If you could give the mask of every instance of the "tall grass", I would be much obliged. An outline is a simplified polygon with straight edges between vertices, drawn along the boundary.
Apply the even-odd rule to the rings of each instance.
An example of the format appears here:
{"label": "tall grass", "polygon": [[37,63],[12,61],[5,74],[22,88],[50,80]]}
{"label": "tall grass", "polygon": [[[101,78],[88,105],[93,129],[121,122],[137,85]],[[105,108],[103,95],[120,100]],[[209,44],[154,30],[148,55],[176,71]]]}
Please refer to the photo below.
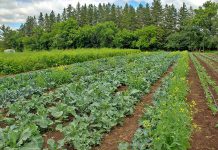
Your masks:
{"label": "tall grass", "polygon": [[56,50],[52,51],[32,52],[14,53],[8,54],[4,53],[0,53],[0,74],[3,75],[20,73],[30,71],[49,68],[50,67],[54,67],[62,65],[68,65],[74,63],[80,62],[97,59],[107,57],[111,57],[121,55],[125,55],[133,53],[137,53],[141,52],[138,50],[134,50],[110,49],[104,48],[102,49],[82,49],[74,50],[58,51]]}

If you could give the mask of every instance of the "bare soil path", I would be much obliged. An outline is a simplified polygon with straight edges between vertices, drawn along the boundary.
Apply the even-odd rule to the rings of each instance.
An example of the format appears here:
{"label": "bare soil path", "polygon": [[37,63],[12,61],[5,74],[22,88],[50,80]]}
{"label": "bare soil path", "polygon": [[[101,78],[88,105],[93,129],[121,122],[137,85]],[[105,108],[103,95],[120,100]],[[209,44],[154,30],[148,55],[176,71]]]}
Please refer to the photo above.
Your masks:
{"label": "bare soil path", "polygon": [[[196,57],[200,63],[206,70],[209,76],[211,76],[213,80],[215,80],[218,86],[218,75],[215,70],[214,70],[205,62],[198,57],[196,55]],[[218,66],[218,63],[216,63],[217,64]]]}
{"label": "bare soil path", "polygon": [[218,122],[218,115],[214,116],[208,106],[206,102],[204,91],[202,87],[196,70],[193,63],[191,61],[190,64],[190,71],[188,79],[189,80],[190,90],[188,97],[189,102],[193,101],[194,100],[196,104],[196,111],[193,117],[193,124],[197,124],[198,128],[199,129],[195,130],[190,141],[191,146],[190,150],[218,150],[218,130],[215,126]]}
{"label": "bare soil path", "polygon": [[105,136],[102,141],[100,145],[92,149],[95,150],[117,150],[120,142],[131,142],[132,138],[133,138],[134,134],[139,127],[138,123],[139,119],[143,116],[144,112],[144,108],[146,104],[151,105],[152,103],[152,97],[155,91],[160,87],[162,79],[168,75],[173,70],[173,66],[171,66],[162,76],[151,88],[151,89],[150,93],[149,93],[143,97],[141,101],[135,106],[135,110],[133,114],[134,115],[129,116],[125,118],[122,126],[118,126],[116,127],[111,131],[107,134]]}

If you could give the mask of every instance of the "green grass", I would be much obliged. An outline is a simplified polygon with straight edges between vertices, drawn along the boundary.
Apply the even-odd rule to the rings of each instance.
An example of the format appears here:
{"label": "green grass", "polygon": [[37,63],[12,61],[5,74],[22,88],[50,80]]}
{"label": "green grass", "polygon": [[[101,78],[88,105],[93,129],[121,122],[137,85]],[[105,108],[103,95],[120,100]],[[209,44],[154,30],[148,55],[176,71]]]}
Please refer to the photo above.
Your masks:
{"label": "green grass", "polygon": [[103,48],[105,49],[83,49],[73,50],[59,51],[55,50],[53,51],[31,52],[27,52],[10,54],[0,53],[0,75],[15,74],[30,71],[49,68],[58,66],[63,65],[67,65],[75,63],[80,62],[102,58],[128,54],[133,53],[137,53],[141,52],[139,50],[135,50],[111,49]]}

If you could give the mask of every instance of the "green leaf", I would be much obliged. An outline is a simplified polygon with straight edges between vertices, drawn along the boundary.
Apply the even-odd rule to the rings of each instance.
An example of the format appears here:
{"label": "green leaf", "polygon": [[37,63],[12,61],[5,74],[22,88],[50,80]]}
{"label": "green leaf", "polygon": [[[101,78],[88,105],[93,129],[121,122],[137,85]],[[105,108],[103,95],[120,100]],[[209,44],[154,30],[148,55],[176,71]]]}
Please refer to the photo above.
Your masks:
{"label": "green leaf", "polygon": [[2,120],[6,122],[6,123],[10,124],[14,123],[15,119],[13,118],[5,118]]}
{"label": "green leaf", "polygon": [[52,150],[56,150],[57,149],[57,145],[53,139],[48,139],[47,144],[49,145],[49,149]]}
{"label": "green leaf", "polygon": [[43,140],[42,136],[38,135],[39,136],[36,136],[32,138],[30,143],[25,144],[22,148],[19,149],[21,150],[32,150],[30,149],[37,150],[41,150],[43,145]]}
{"label": "green leaf", "polygon": [[17,141],[19,138],[19,132],[17,131],[12,131],[14,130],[10,131],[9,130],[8,137],[8,143],[11,145],[9,146],[16,147],[17,143]]}
{"label": "green leaf", "polygon": [[37,125],[44,129],[49,128],[47,127],[53,123],[50,119],[49,119],[45,117],[39,117],[41,118],[37,118],[35,121]]}
{"label": "green leaf", "polygon": [[129,143],[125,142],[121,142],[123,143],[119,143],[118,148],[118,150],[128,150],[129,146]]}
{"label": "green leaf", "polygon": [[56,127],[56,130],[61,132],[63,129],[63,128],[62,124],[58,124]]}
{"label": "green leaf", "polygon": [[59,140],[58,143],[58,149],[62,149],[63,145],[64,147],[65,142],[64,138],[63,140]]}
{"label": "green leaf", "polygon": [[30,138],[32,133],[31,132],[30,128],[25,129],[22,133],[21,133],[19,142],[17,143],[20,147],[28,138]]}
{"label": "green leaf", "polygon": [[52,111],[54,112],[51,112],[51,115],[56,118],[60,118],[63,114],[63,111],[58,111],[60,112],[56,111]]}

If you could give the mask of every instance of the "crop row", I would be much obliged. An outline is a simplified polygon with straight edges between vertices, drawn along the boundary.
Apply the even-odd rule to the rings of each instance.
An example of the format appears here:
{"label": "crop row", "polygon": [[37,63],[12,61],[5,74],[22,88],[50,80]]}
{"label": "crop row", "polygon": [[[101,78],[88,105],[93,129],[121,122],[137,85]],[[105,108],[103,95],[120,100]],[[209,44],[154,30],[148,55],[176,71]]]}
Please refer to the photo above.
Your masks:
{"label": "crop row", "polygon": [[5,53],[0,54],[0,75],[15,74],[30,71],[49,68],[52,67],[56,67],[62,65],[67,65],[79,62],[83,62],[85,61],[114,56],[123,55],[135,53],[139,53],[141,51],[135,50],[131,50],[109,49],[99,49],[101,50],[90,49],[82,50],[84,49],[81,49],[77,50],[60,51],[42,52],[29,52],[10,54],[3,54]]}
{"label": "crop row", "polygon": [[[168,54],[160,54],[149,57],[143,54],[141,54],[125,65],[114,69],[82,77],[73,83],[68,84],[61,87],[50,93],[39,96],[34,96],[28,100],[19,100],[5,108],[4,112],[5,116],[2,120],[6,127],[0,129],[0,148],[11,148],[27,149],[29,148],[42,149],[43,145],[43,139],[42,134],[46,134],[50,130],[54,133],[60,133],[63,137],[61,140],[57,141],[50,139],[47,141],[50,146],[49,148],[55,147],[61,149],[68,147],[74,148],[80,150],[87,149],[91,149],[92,146],[99,144],[105,132],[109,132],[111,128],[121,123],[123,118],[127,115],[132,113],[134,109],[134,105],[138,102],[142,94],[149,92],[151,84],[152,84],[177,60],[178,56],[175,52]],[[122,91],[118,90],[120,86],[125,86],[126,90]]]}
{"label": "crop row", "polygon": [[202,54],[203,56],[209,59],[218,63],[218,55],[213,54],[209,54],[205,53],[206,54]]}
{"label": "crop row", "polygon": [[[217,66],[218,62],[216,62],[212,60],[208,57],[206,57],[208,56],[204,54],[200,54],[196,53],[197,57],[204,61],[206,64],[210,66],[210,69],[211,67],[214,71],[218,72],[218,64]],[[218,57],[217,58],[218,60]]]}
{"label": "crop row", "polygon": [[206,94],[207,103],[209,107],[215,115],[216,112],[217,114],[218,109],[218,105],[216,100],[214,99],[212,91],[213,89],[218,95],[218,87],[213,79],[210,78],[212,77],[210,77],[205,69],[200,63],[197,59],[193,54],[190,54],[190,56],[194,64],[197,71],[198,75],[200,79],[201,84],[204,90],[205,96]]}
{"label": "crop row", "polygon": [[187,52],[182,52],[177,64],[175,66],[173,72],[164,79],[161,86],[155,93],[153,97],[153,106],[145,106],[145,112],[144,116],[140,119],[140,128],[136,132],[132,141],[131,144],[125,143],[121,143],[119,146],[120,149],[129,149],[140,150],[151,149],[162,150],[171,149],[184,150],[189,147],[189,140],[191,132],[191,115],[190,106],[187,104],[186,99],[188,86],[188,82],[186,78],[188,73],[189,57]]}
{"label": "crop row", "polygon": [[[139,54],[134,54],[126,56],[118,56],[110,58],[105,58],[92,61],[82,62],[84,63],[78,63],[68,66],[61,66],[56,68],[39,71],[35,71],[30,73],[21,74],[11,77],[0,78],[0,106],[3,107],[6,103],[11,102],[15,102],[19,98],[29,98],[32,94],[38,95],[42,95],[45,91],[49,91],[53,90],[58,87],[59,87],[63,84],[71,83],[79,80],[81,77],[94,74],[98,74],[98,73],[110,70],[112,71],[125,65],[128,64],[136,59],[142,56]],[[143,53],[149,58],[156,54],[162,54],[163,58],[166,54],[162,53]]]}

